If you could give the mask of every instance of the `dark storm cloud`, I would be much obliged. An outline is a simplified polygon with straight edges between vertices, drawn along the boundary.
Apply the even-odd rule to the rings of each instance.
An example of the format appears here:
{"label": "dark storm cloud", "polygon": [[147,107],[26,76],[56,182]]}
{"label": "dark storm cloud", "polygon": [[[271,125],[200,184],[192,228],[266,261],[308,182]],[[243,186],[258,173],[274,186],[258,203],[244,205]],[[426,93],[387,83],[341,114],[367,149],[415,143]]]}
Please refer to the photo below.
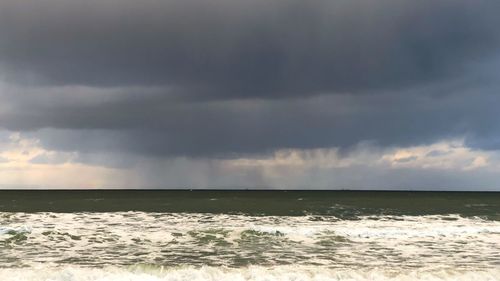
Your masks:
{"label": "dark storm cloud", "polygon": [[[486,126],[493,126],[495,131],[499,131],[498,125],[494,125],[500,98],[493,93],[471,98],[466,92],[448,97],[435,98],[428,96],[411,95],[400,97],[394,94],[371,96],[324,96],[306,100],[242,101],[161,104],[157,107],[153,104],[134,107],[134,102],[124,105],[123,101],[116,105],[86,108],[66,108],[62,111],[41,110],[38,117],[24,119],[26,125],[34,127],[55,127],[61,130],[47,130],[36,133],[46,147],[57,150],[92,152],[118,152],[122,151],[161,157],[168,156],[237,157],[243,154],[255,154],[268,152],[282,148],[310,148],[333,147],[347,148],[361,141],[371,141],[380,146],[402,146],[428,144],[445,139],[455,138],[478,133]],[[20,123],[23,116],[10,117]]]}
{"label": "dark storm cloud", "polygon": [[62,0],[2,0],[0,4],[0,74],[6,82],[0,89],[0,126],[13,131],[28,131],[47,148],[67,151],[129,153],[152,156],[236,157],[243,154],[260,154],[283,148],[302,148],[339,147],[345,150],[361,141],[371,141],[381,146],[402,146],[431,143],[443,139],[465,137],[470,147],[495,149],[499,147],[500,126],[496,123],[499,100],[497,79],[489,76],[500,69],[499,63],[483,64],[499,55],[500,2],[455,0],[431,1],[379,0],[298,1],[294,0],[213,1],[99,0],[78,1]]}
{"label": "dark storm cloud", "polygon": [[393,89],[452,76],[470,60],[481,59],[497,50],[499,38],[498,25],[500,4],[496,1],[476,1],[454,0],[434,1],[368,0],[308,1],[288,0],[216,1],[184,0],[155,1],[108,0],[73,1],[61,0],[5,0],[0,2],[0,63],[7,68],[7,77],[20,83],[28,82],[55,85],[75,84],[99,86],[150,85],[168,85],[178,87],[184,96],[194,96],[198,98],[225,97],[283,97],[293,95],[301,96],[327,92],[372,92],[378,89]]}

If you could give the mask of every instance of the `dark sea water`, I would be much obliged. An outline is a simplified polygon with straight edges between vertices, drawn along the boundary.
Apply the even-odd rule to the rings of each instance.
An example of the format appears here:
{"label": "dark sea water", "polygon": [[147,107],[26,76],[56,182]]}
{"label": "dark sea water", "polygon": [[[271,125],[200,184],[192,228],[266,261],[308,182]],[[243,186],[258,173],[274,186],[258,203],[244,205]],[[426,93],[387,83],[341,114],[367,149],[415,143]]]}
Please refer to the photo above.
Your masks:
{"label": "dark sea water", "polygon": [[133,280],[190,280],[305,280],[500,280],[500,193],[300,191],[20,191],[0,191],[0,280],[88,281]]}

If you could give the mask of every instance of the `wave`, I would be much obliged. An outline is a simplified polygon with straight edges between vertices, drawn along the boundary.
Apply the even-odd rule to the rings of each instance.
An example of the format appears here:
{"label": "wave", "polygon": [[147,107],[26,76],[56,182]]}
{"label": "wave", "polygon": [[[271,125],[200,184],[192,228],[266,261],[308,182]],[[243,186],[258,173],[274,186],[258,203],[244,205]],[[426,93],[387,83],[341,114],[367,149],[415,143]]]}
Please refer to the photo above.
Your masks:
{"label": "wave", "polygon": [[500,221],[454,215],[416,216],[361,216],[354,220],[344,220],[330,216],[259,216],[168,213],[117,212],[110,213],[0,213],[0,247],[9,247],[0,257],[0,266],[11,267],[31,266],[28,262],[86,266],[132,265],[139,263],[165,265],[197,265],[238,267],[252,265],[262,266],[292,264],[303,266],[310,265],[338,266],[348,268],[360,266],[371,268],[386,266],[420,267],[427,264],[433,264],[461,268],[495,268],[499,266],[500,256]]}
{"label": "wave", "polygon": [[17,234],[21,234],[30,233],[32,230],[32,228],[28,226],[21,226],[19,227],[0,227],[0,235],[8,234],[12,235]]}
{"label": "wave", "polygon": [[362,281],[366,280],[375,281],[395,280],[402,281],[425,280],[429,281],[452,280],[488,280],[492,281],[500,280],[500,269],[480,270],[452,270],[436,269],[396,271],[388,269],[356,270],[340,269],[326,269],[322,267],[302,266],[280,266],[270,267],[254,266],[242,268],[205,267],[198,268],[190,267],[180,267],[164,268],[148,267],[120,268],[116,267],[98,268],[66,267],[50,268],[40,266],[36,268],[0,269],[0,274],[2,281],[16,281],[20,280],[31,281],[213,281],[303,281],[332,281],[353,280]]}

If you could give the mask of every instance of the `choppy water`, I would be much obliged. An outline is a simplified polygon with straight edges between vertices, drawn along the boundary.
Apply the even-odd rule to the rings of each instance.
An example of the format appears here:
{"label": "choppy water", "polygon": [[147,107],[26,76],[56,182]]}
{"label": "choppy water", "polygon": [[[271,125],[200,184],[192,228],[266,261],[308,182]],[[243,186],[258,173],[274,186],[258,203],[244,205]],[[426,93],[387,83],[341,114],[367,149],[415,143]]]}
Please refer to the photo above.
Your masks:
{"label": "choppy water", "polygon": [[[192,193],[180,192],[152,193],[116,193],[72,193],[36,196],[32,194],[0,192],[0,244],[0,280],[86,281],[131,280],[305,280],[500,280],[500,194],[390,193],[248,193],[243,192],[223,193],[218,192]],[[150,204],[138,204],[142,199]]]}

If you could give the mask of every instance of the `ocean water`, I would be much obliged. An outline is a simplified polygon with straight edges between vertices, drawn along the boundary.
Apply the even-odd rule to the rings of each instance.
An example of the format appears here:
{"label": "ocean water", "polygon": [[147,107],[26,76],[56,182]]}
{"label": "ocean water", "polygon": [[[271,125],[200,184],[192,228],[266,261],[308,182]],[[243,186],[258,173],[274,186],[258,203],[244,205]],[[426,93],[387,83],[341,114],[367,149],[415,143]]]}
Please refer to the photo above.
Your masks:
{"label": "ocean water", "polygon": [[376,192],[190,191],[0,191],[0,281],[7,281],[77,281],[144,280],[150,281],[247,280],[263,281],[286,280],[500,280],[500,193]]}

